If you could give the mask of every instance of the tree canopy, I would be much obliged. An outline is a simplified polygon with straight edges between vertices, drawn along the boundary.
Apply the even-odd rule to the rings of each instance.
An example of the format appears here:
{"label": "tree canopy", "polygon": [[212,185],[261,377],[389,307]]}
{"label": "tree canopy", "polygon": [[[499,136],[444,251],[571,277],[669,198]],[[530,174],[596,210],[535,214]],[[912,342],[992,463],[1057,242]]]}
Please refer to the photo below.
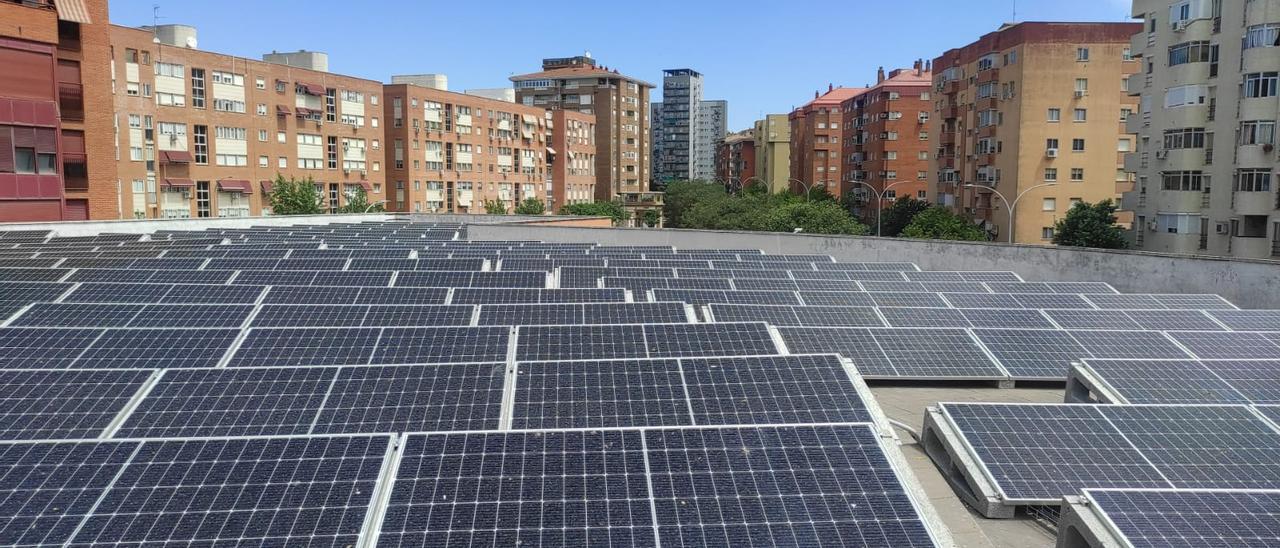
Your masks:
{"label": "tree canopy", "polygon": [[326,211],[322,204],[322,195],[311,177],[300,180],[291,177],[287,179],[282,175],[278,174],[272,184],[272,190],[268,197],[273,215],[293,215],[322,214]]}
{"label": "tree canopy", "polygon": [[915,216],[931,207],[928,202],[909,197],[901,197],[894,201],[891,205],[880,212],[881,236],[894,237],[901,235],[902,231],[911,223]]}
{"label": "tree canopy", "polygon": [[486,214],[495,215],[504,215],[508,213],[506,204],[500,200],[484,200],[483,204]]}
{"label": "tree canopy", "polygon": [[592,216],[605,216],[610,217],[615,225],[620,225],[627,219],[629,215],[620,203],[611,201],[600,201],[596,202],[571,204],[562,207],[560,211],[561,215]]}
{"label": "tree canopy", "polygon": [[922,239],[973,241],[988,241],[987,233],[967,219],[945,208],[935,207],[930,207],[914,216],[910,222],[901,232],[901,236],[909,238]]}
{"label": "tree canopy", "polygon": [[356,186],[354,191],[347,195],[347,203],[338,209],[338,213],[364,213],[383,212],[384,208],[382,203],[372,204],[368,201],[368,197],[367,193],[362,186]]}
{"label": "tree canopy", "polygon": [[518,215],[542,215],[546,209],[544,201],[532,197],[524,200],[516,206],[514,213]]}
{"label": "tree canopy", "polygon": [[1073,205],[1064,218],[1059,220],[1055,225],[1053,243],[1062,246],[1086,247],[1112,249],[1123,249],[1129,246],[1121,228],[1116,225],[1116,205],[1109,199],[1093,204],[1078,202]]}
{"label": "tree canopy", "polygon": [[790,232],[798,228],[804,232],[828,234],[866,234],[866,227],[855,220],[827,193],[814,189],[809,200],[789,193],[771,194],[758,187],[733,195],[727,194],[721,186],[699,182],[684,181],[669,183],[664,206],[665,226],[673,228]]}

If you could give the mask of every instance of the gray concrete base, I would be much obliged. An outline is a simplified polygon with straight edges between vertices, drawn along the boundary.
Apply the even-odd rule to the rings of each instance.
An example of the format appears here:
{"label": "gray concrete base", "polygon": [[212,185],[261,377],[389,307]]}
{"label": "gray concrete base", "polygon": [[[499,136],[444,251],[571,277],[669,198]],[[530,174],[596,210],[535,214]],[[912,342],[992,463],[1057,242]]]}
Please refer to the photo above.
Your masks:
{"label": "gray concrete base", "polygon": [[1016,507],[1006,505],[995,487],[984,476],[977,461],[967,451],[959,433],[953,429],[940,409],[932,407],[927,410],[921,435],[921,443],[926,453],[932,459],[961,500],[978,511],[985,518],[1014,518]]}
{"label": "gray concrete base", "polygon": [[1086,497],[1068,496],[1065,500],[1058,526],[1059,530],[1056,548],[1120,548],[1127,545],[1114,534]]}

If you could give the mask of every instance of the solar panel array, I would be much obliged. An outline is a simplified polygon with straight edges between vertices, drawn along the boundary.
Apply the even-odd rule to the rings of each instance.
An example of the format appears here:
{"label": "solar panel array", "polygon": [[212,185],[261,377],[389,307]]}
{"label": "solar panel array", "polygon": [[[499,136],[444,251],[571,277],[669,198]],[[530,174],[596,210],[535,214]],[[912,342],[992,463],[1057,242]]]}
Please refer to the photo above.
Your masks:
{"label": "solar panel array", "polygon": [[[465,226],[380,222],[262,227],[67,238],[42,233],[0,234],[0,412],[0,498],[11,511],[0,525],[0,545],[397,546],[480,544],[936,546],[942,537],[888,434],[887,424],[851,362],[834,354],[786,351],[776,326],[752,318],[706,323],[701,306],[732,297],[753,305],[774,294],[800,322],[827,321],[883,327],[873,299],[858,309],[804,305],[803,291],[868,294],[858,280],[897,280],[909,294],[913,283],[972,284],[933,288],[987,291],[986,282],[1020,282],[1005,276],[916,282],[914,264],[836,263],[824,255],[766,255],[756,250],[679,250],[668,247],[467,241]],[[672,299],[654,298],[657,291],[712,291]],[[755,292],[747,288],[756,277],[783,282]]]}

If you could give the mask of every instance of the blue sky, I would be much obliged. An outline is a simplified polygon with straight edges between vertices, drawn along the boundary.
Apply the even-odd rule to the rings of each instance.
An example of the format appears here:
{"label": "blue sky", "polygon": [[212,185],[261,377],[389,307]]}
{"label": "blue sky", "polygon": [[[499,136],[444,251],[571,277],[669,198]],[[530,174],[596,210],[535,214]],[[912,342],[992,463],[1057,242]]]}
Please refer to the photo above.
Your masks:
{"label": "blue sky", "polygon": [[[152,5],[159,5],[160,22],[196,25],[201,49],[257,58],[264,52],[304,49],[328,52],[331,71],[385,81],[394,73],[447,73],[451,90],[509,86],[508,75],[537,71],[541,58],[576,55],[588,49],[599,62],[660,86],[662,68],[690,67],[705,74],[705,98],[729,100],[731,131],[745,128],[764,113],[785,113],[831,83],[856,87],[874,79],[877,67],[909,67],[916,58],[929,58],[968,42],[1012,18],[1014,0],[829,0],[713,1],[699,0],[631,2],[566,0],[481,2],[425,0],[220,0],[214,3],[185,0],[110,0],[111,22],[131,26],[152,24]],[[1018,0],[1017,14],[1020,21],[1128,21],[1128,0]],[[351,30],[318,35],[316,28],[330,29],[341,26]],[[664,20],[664,13],[681,14]],[[346,7],[361,6],[353,14]]]}

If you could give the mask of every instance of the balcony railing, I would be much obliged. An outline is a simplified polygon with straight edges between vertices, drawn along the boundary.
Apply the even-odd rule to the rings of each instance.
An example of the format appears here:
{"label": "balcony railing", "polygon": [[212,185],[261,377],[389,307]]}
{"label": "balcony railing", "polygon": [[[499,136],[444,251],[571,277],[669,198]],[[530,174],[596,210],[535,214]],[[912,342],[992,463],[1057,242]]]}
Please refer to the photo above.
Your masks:
{"label": "balcony railing", "polygon": [[64,83],[58,83],[59,105],[62,119],[67,120],[84,120],[84,101],[82,85],[77,83]]}
{"label": "balcony railing", "polygon": [[88,191],[89,189],[87,174],[87,165],[82,158],[74,161],[64,160],[63,165],[63,176],[64,190],[73,192]]}

